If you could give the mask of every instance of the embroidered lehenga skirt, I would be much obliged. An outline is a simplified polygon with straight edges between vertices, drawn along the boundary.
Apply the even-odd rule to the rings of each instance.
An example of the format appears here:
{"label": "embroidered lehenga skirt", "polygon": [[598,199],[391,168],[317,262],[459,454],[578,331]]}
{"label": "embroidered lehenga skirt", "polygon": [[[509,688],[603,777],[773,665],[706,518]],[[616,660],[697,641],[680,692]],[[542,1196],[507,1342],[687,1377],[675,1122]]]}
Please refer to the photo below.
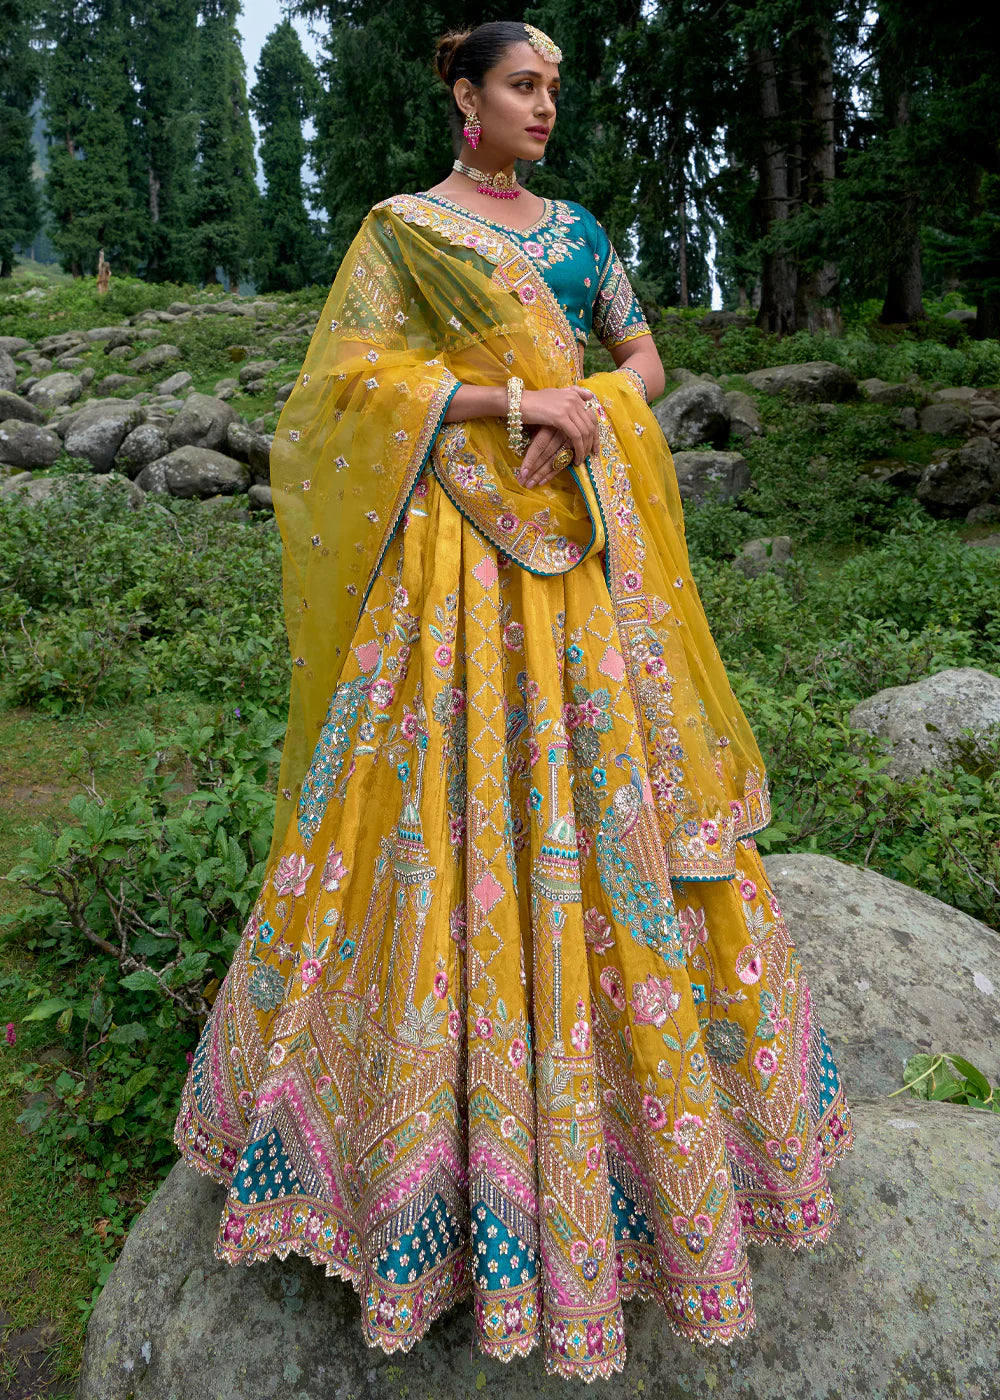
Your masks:
{"label": "embroidered lehenga skirt", "polygon": [[[589,1379],[624,1365],[623,1298],[655,1299],[680,1337],[703,1344],[743,1337],[755,1323],[747,1245],[808,1248],[827,1238],[836,1217],[827,1172],[850,1146],[852,1129],[834,1061],[751,833],[756,808],[749,793],[732,878],[671,880],[653,805],[683,773],[647,772],[639,716],[599,555],[556,577],[535,577],[488,543],[426,471],[376,572],[292,822],[201,1035],[176,1124],[176,1142],[185,1159],[229,1189],[215,1252],[234,1265],[299,1252],[358,1290],[365,1341],[391,1351],[410,1348],[445,1310],[470,1297],[481,1348],[504,1361],[542,1344],[548,1370]],[[658,715],[680,747],[691,714]],[[645,670],[680,664],[650,640]],[[719,840],[710,820],[686,844]]]}

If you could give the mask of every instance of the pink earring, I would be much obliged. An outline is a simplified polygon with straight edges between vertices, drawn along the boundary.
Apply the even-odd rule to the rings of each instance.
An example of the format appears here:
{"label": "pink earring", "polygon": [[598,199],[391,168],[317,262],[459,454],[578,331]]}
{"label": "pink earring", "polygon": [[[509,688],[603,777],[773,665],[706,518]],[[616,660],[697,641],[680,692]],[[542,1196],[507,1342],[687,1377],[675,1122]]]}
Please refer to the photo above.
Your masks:
{"label": "pink earring", "polygon": [[477,148],[481,135],[481,124],[474,110],[467,117],[463,130],[463,134],[470,147],[474,150]]}

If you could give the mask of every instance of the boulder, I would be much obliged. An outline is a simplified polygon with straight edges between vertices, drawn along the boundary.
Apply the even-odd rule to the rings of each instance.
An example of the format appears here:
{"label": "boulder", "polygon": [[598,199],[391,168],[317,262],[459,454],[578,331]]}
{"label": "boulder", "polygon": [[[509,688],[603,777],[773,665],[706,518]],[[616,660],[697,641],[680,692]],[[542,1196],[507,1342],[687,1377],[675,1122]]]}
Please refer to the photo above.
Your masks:
{"label": "boulder", "polygon": [[238,460],[247,462],[250,466],[254,482],[268,484],[270,479],[270,465],[269,460],[272,438],[267,435],[255,432],[240,420],[228,424],[227,441],[230,454]]}
{"label": "boulder", "polygon": [[59,371],[42,377],[29,388],[26,395],[30,403],[40,408],[50,410],[60,405],[74,402],[84,391],[79,377],[67,371]]}
{"label": "boulder", "polygon": [[970,510],[1000,494],[1000,450],[988,437],[980,436],[939,457],[924,468],[916,492],[918,499],[932,512],[939,515],[967,515]]}
{"label": "boulder", "polygon": [[163,394],[175,394],[193,384],[193,376],[187,371],[178,371],[156,385],[157,392]]}
{"label": "boulder", "polygon": [[[902,1066],[913,1053],[948,1050],[963,1054],[995,1083],[1000,1075],[1000,935],[987,926],[931,896],[870,870],[851,866],[822,855],[796,854],[766,856],[764,865],[803,961],[817,1013],[831,1041],[849,1099],[891,1095],[902,1083]],[[912,1101],[900,1095],[890,1101],[908,1110]]]}
{"label": "boulder", "polygon": [[706,331],[722,330],[734,327],[746,328],[752,326],[752,320],[749,314],[740,312],[719,310],[709,312],[700,319],[699,329]]}
{"label": "boulder", "polygon": [[724,446],[729,436],[729,417],[724,394],[717,384],[701,380],[692,380],[658,401],[654,407],[653,412],[671,448],[684,449],[703,442],[709,442],[718,447]]}
{"label": "boulder", "polygon": [[206,498],[216,495],[230,495],[247,490],[250,484],[250,474],[246,465],[211,449],[188,445],[176,448],[155,465],[162,466],[166,488],[173,496]]}
{"label": "boulder", "polygon": [[0,462],[23,470],[51,466],[62,452],[62,443],[57,432],[16,418],[0,422]]}
{"label": "boulder", "polygon": [[970,430],[972,420],[967,408],[960,403],[944,402],[933,402],[920,411],[918,421],[922,431],[942,436],[962,436]]}
{"label": "boulder", "polygon": [[264,484],[256,483],[250,486],[248,493],[249,504],[263,510],[273,511],[273,499],[271,486]]}
{"label": "boulder", "polygon": [[980,736],[993,725],[1000,725],[1000,677],[986,671],[968,667],[946,669],[905,686],[887,688],[860,702],[850,713],[850,724],[885,739],[891,758],[886,771],[898,778],[910,778],[922,771],[931,771],[948,767],[954,760],[955,746],[965,728]]}
{"label": "boulder", "polygon": [[33,349],[33,342],[22,337],[12,336],[0,336],[0,350],[12,356],[19,354],[20,352]]}
{"label": "boulder", "polygon": [[741,552],[733,561],[733,566],[749,578],[756,577],[770,571],[782,572],[784,567],[793,557],[792,541],[787,535],[776,537],[762,537],[745,542],[741,548]]}
{"label": "boulder", "polygon": [[711,499],[724,501],[736,498],[748,488],[750,483],[750,470],[745,458],[739,452],[717,451],[683,451],[672,455],[682,500],[697,503]]}
{"label": "boulder", "polygon": [[123,326],[92,327],[85,332],[85,339],[90,343],[104,343],[113,342],[128,328]]}
{"label": "boulder", "polygon": [[913,386],[905,383],[891,383],[878,378],[869,378],[860,382],[858,387],[864,397],[871,402],[883,405],[904,405],[911,402],[914,392]]}
{"label": "boulder", "polygon": [[7,351],[0,349],[0,390],[5,390],[11,392],[15,391],[17,378],[17,368],[12,357]]}
{"label": "boulder", "polygon": [[129,369],[134,373],[140,373],[157,368],[182,358],[183,354],[179,347],[166,343],[156,345],[145,351],[129,363]]}
{"label": "boulder", "polygon": [[93,393],[101,397],[118,396],[121,391],[128,391],[138,389],[142,382],[140,377],[113,372],[104,376],[94,387]]}
{"label": "boulder", "polygon": [[227,431],[230,424],[239,421],[238,415],[232,407],[213,396],[199,393],[190,393],[170,425],[169,435],[171,447],[192,446],[222,451],[227,445]]}
{"label": "boulder", "polygon": [[45,355],[54,356],[65,353],[87,343],[85,333],[76,331],[68,331],[41,338],[36,343],[36,347],[39,352]]}
{"label": "boulder", "polygon": [[251,360],[240,367],[238,374],[239,382],[243,385],[264,378],[268,372],[279,367],[280,361],[272,359]]}
{"label": "boulder", "polygon": [[63,433],[65,449],[72,456],[85,458],[99,473],[109,470],[124,439],[143,420],[143,408],[133,402],[111,398],[86,405],[58,426]]}
{"label": "boulder", "polygon": [[45,415],[41,409],[17,393],[0,389],[0,420],[18,419],[28,423],[40,425],[45,422]]}
{"label": "boulder", "polygon": [[165,456],[154,460],[140,470],[135,479],[135,483],[141,490],[149,495],[162,494],[169,494],[169,490],[166,480]]}
{"label": "boulder", "polygon": [[[905,1098],[853,1106],[858,1144],[832,1178],[841,1218],[830,1244],[793,1256],[764,1246],[751,1251],[758,1329],[731,1348],[706,1348],[674,1338],[657,1304],[634,1301],[624,1304],[627,1357],[625,1376],[593,1383],[594,1398],[642,1394],[668,1400],[710,1395],[716,1400],[862,1400],[909,1395],[920,1400],[993,1399],[998,1344],[987,1319],[1000,1310],[1000,1115]],[[459,1301],[402,1359],[364,1345],[355,1290],[301,1256],[233,1268],[212,1254],[226,1189],[178,1162],[133,1227],[89,1320],[76,1400],[260,1400],[391,1400],[400,1395],[449,1400],[481,1395],[506,1400],[566,1400],[567,1381],[546,1374],[540,1348],[507,1364],[470,1350],[474,1330],[470,1300]]]}
{"label": "boulder", "polygon": [[144,493],[137,485],[118,473],[99,474],[79,473],[68,473],[59,476],[32,478],[18,478],[5,484],[3,495],[8,499],[17,498],[35,504],[67,492],[74,483],[82,481],[102,489],[127,488],[122,490],[122,501],[134,510],[143,503]]}
{"label": "boulder", "polygon": [[122,442],[115,456],[115,466],[134,480],[151,463],[166,456],[170,451],[170,445],[165,430],[155,423],[147,422],[140,424],[129,432]]}
{"label": "boulder", "polygon": [[974,309],[962,309],[951,310],[945,313],[943,318],[946,319],[970,325],[975,322],[977,314]]}
{"label": "boulder", "polygon": [[731,390],[725,393],[725,404],[729,419],[729,429],[730,437],[743,440],[764,434],[764,427],[760,414],[752,398],[744,392]]}
{"label": "boulder", "polygon": [[116,350],[126,349],[131,353],[133,349],[133,344],[136,334],[134,330],[128,327],[120,327],[112,330],[111,334],[105,337],[105,355],[109,356]]}
{"label": "boulder", "polygon": [[933,392],[931,396],[933,402],[948,402],[968,404],[979,397],[980,391],[968,386],[949,386]]}
{"label": "boulder", "polygon": [[855,397],[858,390],[857,382],[847,370],[832,362],[816,361],[771,367],[748,373],[745,377],[754,389],[774,395],[783,395],[797,402],[841,401]]}

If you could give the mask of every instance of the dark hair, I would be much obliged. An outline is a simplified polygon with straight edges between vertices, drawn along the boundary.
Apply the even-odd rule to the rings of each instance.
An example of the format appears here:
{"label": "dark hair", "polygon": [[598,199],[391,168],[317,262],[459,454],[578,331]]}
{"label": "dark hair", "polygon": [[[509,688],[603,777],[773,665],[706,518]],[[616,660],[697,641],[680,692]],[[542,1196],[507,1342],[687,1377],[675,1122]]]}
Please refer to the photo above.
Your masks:
{"label": "dark hair", "polygon": [[[518,43],[529,41],[528,31],[523,23],[512,21],[495,21],[481,24],[474,29],[449,31],[438,40],[435,53],[436,69],[443,82],[451,91],[459,78],[466,78],[475,88],[481,88],[487,72],[502,60],[509,48]],[[463,115],[454,97],[449,115],[456,135],[460,133]]]}

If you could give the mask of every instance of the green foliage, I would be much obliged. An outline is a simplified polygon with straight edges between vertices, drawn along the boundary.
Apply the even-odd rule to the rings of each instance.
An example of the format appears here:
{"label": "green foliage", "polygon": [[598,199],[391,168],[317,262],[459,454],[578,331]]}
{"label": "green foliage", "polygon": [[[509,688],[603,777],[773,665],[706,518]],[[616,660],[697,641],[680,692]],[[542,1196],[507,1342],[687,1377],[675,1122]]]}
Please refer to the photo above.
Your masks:
{"label": "green foliage", "polygon": [[916,1054],[907,1060],[903,1070],[904,1086],[913,1097],[926,1101],[949,1102],[1000,1113],[1000,1095],[982,1071],[957,1054],[946,1052],[938,1054]]}
{"label": "green foliage", "polygon": [[234,501],[213,505],[168,498],[135,512],[128,511],[112,489],[101,490],[82,480],[40,508],[6,498],[0,505],[0,658],[3,662],[2,694],[8,703],[32,704],[59,713],[70,707],[133,700],[169,688],[209,700],[238,704],[247,699],[279,716],[287,705],[286,647],[280,610],[280,537],[271,520],[248,524],[237,518]]}

